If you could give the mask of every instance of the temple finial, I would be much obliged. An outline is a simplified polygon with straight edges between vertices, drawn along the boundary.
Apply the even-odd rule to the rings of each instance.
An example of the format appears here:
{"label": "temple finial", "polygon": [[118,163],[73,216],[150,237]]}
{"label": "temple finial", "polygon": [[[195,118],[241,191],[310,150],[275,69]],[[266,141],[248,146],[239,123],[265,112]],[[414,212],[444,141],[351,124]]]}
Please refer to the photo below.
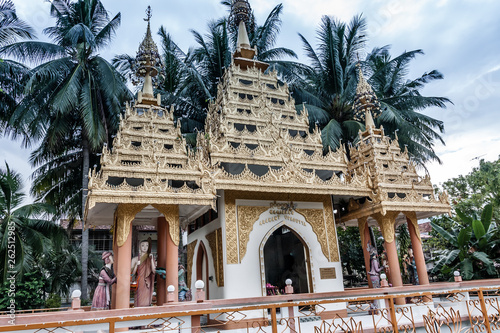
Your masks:
{"label": "temple finial", "polygon": [[144,82],[142,91],[139,93],[138,98],[139,103],[154,104],[158,104],[158,98],[155,98],[153,94],[153,85],[152,78],[158,74],[158,70],[157,68],[160,64],[160,57],[157,46],[152,37],[150,26],[150,21],[152,14],[151,8],[149,5],[146,11],[146,17],[144,20],[148,22],[145,36],[139,47],[136,57],[136,76],[140,77],[144,77]]}
{"label": "temple finial", "polygon": [[365,121],[365,125],[366,129],[371,128],[369,127],[375,128],[373,118],[378,116],[381,112],[380,108],[380,104],[377,97],[374,92],[372,88],[365,79],[361,69],[360,61],[359,60],[356,66],[358,71],[358,82],[356,90],[356,94],[355,99],[353,105],[354,114],[354,118],[360,121]]}
{"label": "temple finial", "polygon": [[146,17],[147,18],[143,19],[149,23],[152,16],[152,13],[151,6],[148,6],[146,10]]}
{"label": "temple finial", "polygon": [[251,7],[247,0],[233,0],[231,7],[231,12],[229,20],[231,25],[238,30],[237,42],[236,51],[234,55],[235,58],[253,59],[256,53],[256,48],[252,49],[250,43],[247,31],[246,25],[250,20]]}

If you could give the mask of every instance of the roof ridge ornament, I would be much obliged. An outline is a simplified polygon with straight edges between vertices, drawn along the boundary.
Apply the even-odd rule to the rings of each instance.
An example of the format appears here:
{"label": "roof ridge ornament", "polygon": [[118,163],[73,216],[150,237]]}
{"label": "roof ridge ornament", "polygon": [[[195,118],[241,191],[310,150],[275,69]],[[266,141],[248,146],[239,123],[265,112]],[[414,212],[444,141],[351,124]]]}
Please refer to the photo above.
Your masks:
{"label": "roof ridge ornament", "polygon": [[138,94],[138,102],[144,104],[154,104],[161,105],[160,94],[155,99],[153,91],[153,85],[152,78],[158,74],[158,67],[161,63],[161,61],[157,46],[152,37],[150,25],[150,21],[152,14],[151,6],[148,6],[146,12],[146,18],[143,20],[147,22],[147,28],[145,36],[139,47],[136,57],[136,68],[135,73],[137,77],[144,77],[144,82],[142,90]]}
{"label": "roof ridge ornament", "polygon": [[365,120],[365,126],[367,130],[370,128],[375,128],[375,125],[373,119],[378,117],[381,113],[380,104],[377,97],[369,83],[365,79],[361,69],[360,61],[358,60],[356,67],[358,71],[358,81],[355,98],[353,103],[354,119],[361,121]]}

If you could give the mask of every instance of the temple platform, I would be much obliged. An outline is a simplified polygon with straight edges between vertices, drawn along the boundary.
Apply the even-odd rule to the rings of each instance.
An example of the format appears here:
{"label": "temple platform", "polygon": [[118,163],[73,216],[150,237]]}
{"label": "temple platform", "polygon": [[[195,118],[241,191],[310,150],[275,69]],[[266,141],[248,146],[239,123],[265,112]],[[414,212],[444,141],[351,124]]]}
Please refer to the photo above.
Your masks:
{"label": "temple platform", "polygon": [[[100,311],[87,311],[80,309],[52,312],[40,312],[28,314],[14,314],[14,318],[9,314],[4,313],[0,317],[0,332],[116,332],[126,330],[133,332],[312,332],[413,332],[423,330],[430,332],[493,332],[500,329],[500,279],[447,283],[435,283],[424,286],[413,286],[393,288],[363,289],[346,290],[342,292],[305,294],[293,294],[240,299],[232,299],[170,303],[160,306]],[[405,305],[395,305],[397,299],[405,299]]]}

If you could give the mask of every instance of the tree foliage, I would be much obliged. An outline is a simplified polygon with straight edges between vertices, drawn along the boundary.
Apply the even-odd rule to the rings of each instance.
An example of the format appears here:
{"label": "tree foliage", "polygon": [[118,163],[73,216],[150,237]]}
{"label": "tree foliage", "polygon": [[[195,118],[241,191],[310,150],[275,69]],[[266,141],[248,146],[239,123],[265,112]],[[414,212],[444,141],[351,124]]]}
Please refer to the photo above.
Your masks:
{"label": "tree foliage", "polygon": [[498,246],[500,240],[497,236],[497,227],[496,223],[492,222],[492,205],[488,204],[483,208],[480,218],[475,214],[469,215],[462,212],[460,209],[456,209],[456,215],[461,220],[461,225],[448,217],[448,222],[451,226],[451,230],[447,230],[438,224],[431,222],[433,228],[447,243],[447,247],[439,252],[439,254],[431,273],[441,275],[441,278],[447,279],[452,279],[454,271],[459,270],[464,280],[498,277],[499,272],[497,268],[500,263],[496,262],[499,256]]}
{"label": "tree foliage", "polygon": [[482,159],[479,162],[479,166],[472,169],[470,173],[453,178],[443,183],[443,189],[446,190],[454,207],[458,208],[466,214],[471,214],[482,209],[486,203],[491,203],[493,211],[493,221],[499,221],[500,217],[500,158],[495,161],[488,162]]}
{"label": "tree foliage", "polygon": [[360,15],[352,18],[350,22],[346,23],[329,16],[324,16],[317,31],[317,48],[313,47],[303,35],[299,34],[310,64],[291,84],[297,105],[304,103],[309,112],[311,126],[318,125],[322,130],[322,138],[325,149],[337,149],[341,143],[356,143],[358,131],[364,129],[364,123],[355,120],[352,105],[356,91],[358,74],[355,65],[360,64],[361,69],[367,77],[381,103],[381,115],[376,120],[376,125],[383,125],[387,135],[395,139],[395,132],[399,130],[399,142],[402,149],[406,145],[411,156],[418,163],[422,164],[428,160],[439,160],[433,149],[435,142],[443,142],[440,135],[444,130],[443,123],[420,112],[429,107],[444,107],[450,102],[447,98],[422,96],[420,92],[428,82],[443,78],[442,74],[436,70],[425,73],[420,77],[412,80],[407,79],[410,62],[418,54],[424,54],[421,50],[405,52],[392,59],[387,46],[373,49],[362,62],[358,55],[365,53],[366,35],[366,20]]}

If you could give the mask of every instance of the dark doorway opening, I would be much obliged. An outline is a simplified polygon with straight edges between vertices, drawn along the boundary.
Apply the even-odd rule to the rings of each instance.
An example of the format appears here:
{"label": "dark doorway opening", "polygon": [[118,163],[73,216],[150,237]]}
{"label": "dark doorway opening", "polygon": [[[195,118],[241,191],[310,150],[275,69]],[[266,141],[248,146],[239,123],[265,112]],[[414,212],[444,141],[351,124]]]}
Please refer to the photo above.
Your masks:
{"label": "dark doorway opening", "polygon": [[[264,258],[265,270],[266,288],[268,294],[275,294],[276,290],[283,294],[286,279],[291,279],[294,293],[306,293],[310,292],[309,283],[309,275],[308,250],[301,238],[291,229],[286,226],[282,226],[273,232],[267,241],[264,247]],[[273,286],[278,289],[273,290]]]}
{"label": "dark doorway opening", "polygon": [[208,258],[206,249],[202,241],[200,244],[198,250],[196,261],[196,280],[201,280],[204,282],[205,286],[205,296],[208,301],[209,298],[209,282],[208,275],[209,277],[208,264]]}

